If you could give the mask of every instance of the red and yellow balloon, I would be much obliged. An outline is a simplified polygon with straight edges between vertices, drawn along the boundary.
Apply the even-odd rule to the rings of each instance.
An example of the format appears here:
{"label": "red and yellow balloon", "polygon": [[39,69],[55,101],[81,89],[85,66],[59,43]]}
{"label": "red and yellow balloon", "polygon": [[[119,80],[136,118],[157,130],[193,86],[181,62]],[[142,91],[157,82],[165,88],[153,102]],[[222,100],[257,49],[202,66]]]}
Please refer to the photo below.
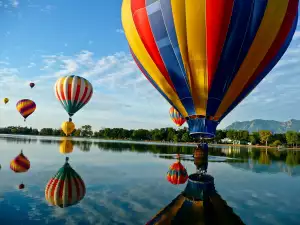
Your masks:
{"label": "red and yellow balloon", "polygon": [[186,120],[185,119],[174,107],[171,107],[169,111],[170,116],[173,121],[176,125],[177,126],[179,127],[183,125],[181,124],[184,124]]}

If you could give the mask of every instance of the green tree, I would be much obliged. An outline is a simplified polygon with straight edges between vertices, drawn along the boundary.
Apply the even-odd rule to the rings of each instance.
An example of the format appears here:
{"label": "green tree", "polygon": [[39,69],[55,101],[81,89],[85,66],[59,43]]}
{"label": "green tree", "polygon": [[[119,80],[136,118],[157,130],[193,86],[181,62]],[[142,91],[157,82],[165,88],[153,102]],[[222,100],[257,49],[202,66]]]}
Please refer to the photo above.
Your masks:
{"label": "green tree", "polygon": [[190,141],[190,137],[188,133],[187,132],[183,134],[182,137],[182,141],[185,142],[189,142]]}
{"label": "green tree", "polygon": [[259,130],[260,141],[261,143],[266,145],[267,147],[268,145],[268,140],[271,136],[272,135],[271,131],[267,130],[261,130],[260,132]]}
{"label": "green tree", "polygon": [[85,125],[81,127],[81,136],[84,137],[89,137],[93,136],[93,133],[91,125]]}

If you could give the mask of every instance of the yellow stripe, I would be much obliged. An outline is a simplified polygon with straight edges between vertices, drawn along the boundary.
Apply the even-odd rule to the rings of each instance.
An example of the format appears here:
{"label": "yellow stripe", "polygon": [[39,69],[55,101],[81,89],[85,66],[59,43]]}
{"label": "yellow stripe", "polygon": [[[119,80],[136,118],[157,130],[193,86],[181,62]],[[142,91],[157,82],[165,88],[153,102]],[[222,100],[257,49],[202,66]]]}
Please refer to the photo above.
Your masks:
{"label": "yellow stripe", "polygon": [[188,56],[187,37],[186,32],[186,28],[185,7],[185,1],[177,0],[171,0],[171,4],[173,16],[174,24],[175,29],[178,42],[180,51],[180,52],[188,79],[190,88],[191,86],[191,78],[189,65]]}
{"label": "yellow stripe", "polygon": [[24,108],[32,103],[31,101],[25,101],[27,102],[23,102],[17,105],[17,109],[20,110],[23,108]]}
{"label": "yellow stripe", "polygon": [[187,43],[188,49],[189,61],[192,77],[192,84],[191,88],[193,99],[195,106],[195,110],[197,115],[206,115],[206,107],[208,95],[208,91],[206,53],[206,22],[205,18],[206,2],[202,0],[197,2],[197,5],[194,0],[186,0],[186,21],[188,21],[186,29],[187,33]]}
{"label": "yellow stripe", "polygon": [[73,77],[68,77],[67,82],[69,83],[67,84],[72,84],[73,80]]}
{"label": "yellow stripe", "polygon": [[188,116],[188,115],[180,100],[176,93],[168,83],[149,55],[143,44],[135,27],[131,11],[131,0],[124,0],[122,7],[122,21],[124,30],[129,44],[132,50],[138,59],[145,69],[149,74],[157,85],[164,93],[176,107],[181,113],[184,117]]}
{"label": "yellow stripe", "polygon": [[275,39],[280,28],[286,13],[287,8],[289,1],[279,0],[269,0],[264,16],[258,31],[250,49],[246,57],[230,87],[217,111],[216,116],[218,118],[222,116],[225,111],[229,108],[232,103],[238,96],[241,92],[248,81],[254,73],[257,68],[267,53],[272,44]]}

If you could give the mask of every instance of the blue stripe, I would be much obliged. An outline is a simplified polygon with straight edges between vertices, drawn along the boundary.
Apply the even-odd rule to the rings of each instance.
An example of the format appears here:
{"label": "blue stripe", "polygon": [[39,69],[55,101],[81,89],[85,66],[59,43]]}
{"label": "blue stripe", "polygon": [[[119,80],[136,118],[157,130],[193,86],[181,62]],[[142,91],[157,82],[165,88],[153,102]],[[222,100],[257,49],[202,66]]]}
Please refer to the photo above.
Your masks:
{"label": "blue stripe", "polygon": [[173,19],[172,14],[167,17],[163,18],[162,10],[160,10],[149,15],[149,12],[148,15],[149,20],[152,30],[152,32],[158,46],[161,57],[168,72],[168,74],[174,86],[178,96],[182,103],[188,114],[195,114],[195,110],[191,93],[190,92],[188,83],[186,77],[181,68],[174,51],[165,23],[166,22]]}
{"label": "blue stripe", "polygon": [[293,23],[293,25],[286,39],[286,40],[280,49],[277,55],[273,58],[269,64],[264,70],[251,85],[240,94],[239,96],[227,110],[222,116],[219,120],[220,121],[232,110],[249,94],[251,93],[251,92],[264,78],[273,68],[278,62],[284,54],[289,46],[292,40],[292,39],[297,27],[298,15],[298,13]]}
{"label": "blue stripe", "polygon": [[[248,50],[252,42],[253,37],[254,37],[260,22],[260,17],[252,16],[254,13],[254,4],[255,0],[236,0],[234,3],[233,12],[231,17],[231,21],[229,26],[226,40],[223,49],[218,67],[216,71],[210,92],[208,97],[207,110],[207,115],[214,116],[219,106],[229,87],[231,82],[236,74],[235,71],[235,66],[242,62],[244,58],[242,57]],[[264,10],[263,4],[258,4],[257,7],[263,7],[258,11]],[[242,53],[241,57],[239,59],[240,53]],[[248,38],[247,35],[251,35]]]}

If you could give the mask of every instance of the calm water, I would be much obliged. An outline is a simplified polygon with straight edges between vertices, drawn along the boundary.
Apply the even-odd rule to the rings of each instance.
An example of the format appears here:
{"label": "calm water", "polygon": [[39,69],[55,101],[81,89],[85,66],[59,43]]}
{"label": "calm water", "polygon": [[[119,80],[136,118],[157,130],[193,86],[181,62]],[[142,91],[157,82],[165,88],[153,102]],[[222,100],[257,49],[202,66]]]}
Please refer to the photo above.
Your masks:
{"label": "calm water", "polygon": [[[185,188],[186,184],[174,186],[166,180],[166,173],[170,165],[175,162],[174,155],[180,151],[185,159],[181,163],[186,167],[189,174],[194,173],[196,169],[191,157],[194,147],[164,146],[145,144],[102,142],[95,140],[88,140],[84,141],[75,139],[73,151],[67,155],[71,166],[83,178],[86,188],[85,198],[76,205],[65,208],[51,206],[45,199],[45,187],[48,181],[64,164],[66,155],[60,152],[60,138],[55,138],[20,136],[0,136],[0,163],[2,167],[0,171],[0,218],[1,224],[28,224],[32,225],[37,224],[144,224],[152,218],[161,209],[167,205]],[[300,224],[300,165],[300,152],[269,151],[254,149],[232,147],[230,148],[210,148],[209,156],[208,173],[215,178],[215,187],[219,194],[242,220],[246,224]],[[31,168],[25,173],[14,173],[10,168],[10,161],[19,154],[21,149],[26,157],[30,160]],[[18,187],[22,181],[26,187],[20,191]]]}

